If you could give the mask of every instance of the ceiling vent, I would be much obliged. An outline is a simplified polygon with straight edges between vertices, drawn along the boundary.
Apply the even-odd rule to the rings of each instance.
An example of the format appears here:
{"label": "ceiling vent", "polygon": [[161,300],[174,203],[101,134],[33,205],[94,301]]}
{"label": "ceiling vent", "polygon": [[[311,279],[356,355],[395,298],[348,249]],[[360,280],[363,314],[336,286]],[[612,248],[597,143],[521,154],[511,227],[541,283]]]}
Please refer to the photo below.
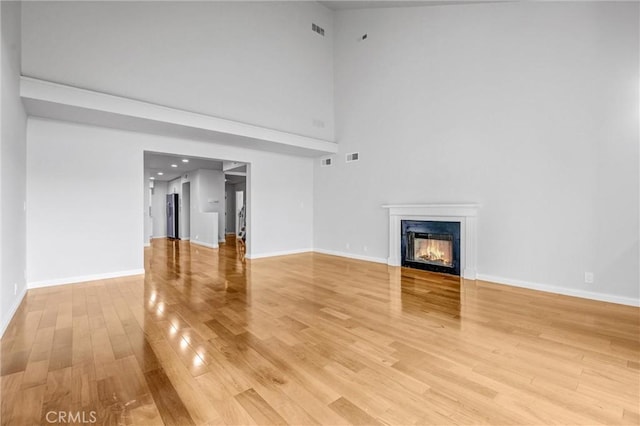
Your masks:
{"label": "ceiling vent", "polygon": [[333,165],[333,163],[332,158],[328,157],[330,158],[325,158],[321,159],[321,167],[329,167]]}
{"label": "ceiling vent", "polygon": [[347,163],[352,162],[359,161],[359,153],[357,152],[353,152],[355,153],[350,153],[346,154],[346,161]]}
{"label": "ceiling vent", "polygon": [[312,31],[313,31],[323,36],[325,35],[325,30],[321,27],[317,25],[314,23],[312,23]]}

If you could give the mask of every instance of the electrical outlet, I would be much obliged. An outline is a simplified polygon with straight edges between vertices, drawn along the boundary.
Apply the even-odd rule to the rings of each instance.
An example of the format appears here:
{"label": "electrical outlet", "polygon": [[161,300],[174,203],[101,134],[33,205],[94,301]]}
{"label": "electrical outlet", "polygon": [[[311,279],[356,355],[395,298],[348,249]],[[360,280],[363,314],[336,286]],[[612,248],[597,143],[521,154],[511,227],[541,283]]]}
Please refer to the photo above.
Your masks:
{"label": "electrical outlet", "polygon": [[366,252],[368,251],[368,248],[365,244],[363,247],[363,251]]}
{"label": "electrical outlet", "polygon": [[17,283],[14,283],[14,295],[17,295],[18,288]]}
{"label": "electrical outlet", "polygon": [[350,249],[350,243],[346,243],[346,249]]}
{"label": "electrical outlet", "polygon": [[593,284],[594,282],[594,273],[592,272],[585,272],[584,277],[584,282],[588,284]]}

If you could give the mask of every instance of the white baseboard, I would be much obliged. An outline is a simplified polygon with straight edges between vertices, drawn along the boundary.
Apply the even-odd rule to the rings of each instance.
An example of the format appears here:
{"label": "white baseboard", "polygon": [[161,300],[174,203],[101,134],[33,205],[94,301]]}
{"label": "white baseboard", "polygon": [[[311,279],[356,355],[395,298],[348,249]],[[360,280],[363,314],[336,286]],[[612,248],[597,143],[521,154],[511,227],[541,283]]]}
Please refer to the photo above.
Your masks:
{"label": "white baseboard", "polygon": [[248,259],[256,259],[272,257],[289,255],[305,253],[314,251],[310,248],[306,248],[304,249],[299,249],[283,251],[271,252],[255,254],[247,254],[245,257]]}
{"label": "white baseboard", "polygon": [[226,241],[226,239],[222,238],[224,239],[219,239],[219,243],[225,243]]}
{"label": "white baseboard", "polygon": [[627,297],[589,291],[577,289],[573,289],[545,284],[536,283],[525,281],[495,276],[483,274],[477,274],[477,279],[480,280],[522,288],[558,294],[594,300],[619,304],[633,306],[640,306],[640,300]]}
{"label": "white baseboard", "polygon": [[477,278],[477,271],[474,269],[468,268],[464,268],[463,272],[462,270],[461,272],[461,276],[466,279],[472,280],[476,280]]}
{"label": "white baseboard", "polygon": [[10,323],[23,300],[27,292],[27,288],[25,286],[22,290],[8,311],[3,319],[0,325],[0,338],[2,338],[6,330]]}
{"label": "white baseboard", "polygon": [[190,243],[214,249],[219,248],[218,244],[213,244],[200,241],[196,240],[190,240]]}
{"label": "white baseboard", "polygon": [[342,252],[331,250],[316,248],[312,250],[318,253],[336,256],[348,258],[365,261],[373,262],[378,263],[387,264],[387,258],[381,258],[350,253]]}
{"label": "white baseboard", "polygon": [[61,285],[69,284],[92,281],[114,278],[137,275],[141,275],[145,274],[145,269],[136,269],[134,270],[130,270],[99,274],[63,278],[59,279],[47,280],[27,283],[27,287],[30,289],[40,288]]}
{"label": "white baseboard", "polygon": [[[475,276],[475,279],[500,284],[540,291],[594,300],[619,304],[640,307],[640,300],[627,297],[589,291],[562,287],[519,280],[477,273],[473,270],[466,270],[464,273],[466,279],[474,279],[470,276]],[[387,259],[367,256],[330,250],[316,248],[312,251],[319,253],[378,263],[387,264]]]}
{"label": "white baseboard", "polygon": [[151,243],[150,242],[146,242],[144,245],[144,247],[150,247],[151,245]]}

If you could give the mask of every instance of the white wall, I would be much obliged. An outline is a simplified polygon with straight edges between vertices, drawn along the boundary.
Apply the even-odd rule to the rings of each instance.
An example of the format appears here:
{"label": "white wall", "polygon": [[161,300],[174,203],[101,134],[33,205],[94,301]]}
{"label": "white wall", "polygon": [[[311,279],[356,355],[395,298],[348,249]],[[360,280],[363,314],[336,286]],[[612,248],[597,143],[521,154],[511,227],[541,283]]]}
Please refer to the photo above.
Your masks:
{"label": "white wall", "polygon": [[312,246],[313,211],[313,171],[311,159],[259,152],[206,142],[178,139],[32,118],[28,120],[27,167],[28,174],[27,197],[30,206],[27,217],[27,258],[29,283],[47,283],[68,281],[79,276],[106,275],[136,271],[143,267],[143,218],[139,213],[144,200],[143,189],[138,183],[143,179],[143,151],[148,151],[207,158],[230,158],[251,163],[254,182],[250,187],[250,229],[255,229],[248,242],[249,254],[257,256],[287,251],[309,250]]}
{"label": "white wall", "polygon": [[[26,261],[26,219],[24,209],[24,203],[26,199],[26,116],[19,95],[20,57],[21,53],[20,18],[20,3],[4,1],[0,4],[1,24],[1,52],[0,87],[1,96],[0,117],[1,138],[0,143],[0,284],[0,335],[3,333],[20,301],[26,288],[24,273]],[[17,293],[13,288],[17,284]]]}
{"label": "white wall", "polygon": [[30,117],[28,123],[27,160],[27,199],[29,207],[27,214],[27,278],[30,285],[39,285],[64,280],[69,281],[99,275],[139,272],[143,267],[143,217],[140,213],[144,197],[144,190],[139,183],[143,178],[143,153],[137,146],[123,142],[127,139],[113,140],[89,133],[86,128],[37,120]]}
{"label": "white wall", "polygon": [[[315,166],[315,247],[383,259],[387,257],[388,222],[383,203],[478,202],[482,204],[478,221],[478,268],[483,278],[540,285],[639,299],[638,250],[639,181],[638,164],[639,3],[613,2],[518,2],[503,3],[345,11],[337,13],[335,23],[336,135],[341,147],[334,167]],[[361,162],[344,164],[345,152],[360,151]],[[595,271],[596,283],[584,284],[584,271]],[[369,38],[358,43],[357,38],[367,32]]]}
{"label": "white wall", "polygon": [[[224,212],[225,208],[224,191],[224,173],[220,171],[204,169],[200,169],[186,173],[178,178],[172,180],[167,183],[168,193],[175,193],[179,195],[180,213],[180,225],[179,230],[180,238],[185,239],[190,238],[197,241],[205,243],[210,246],[217,246],[218,242],[224,242]],[[183,185],[186,181],[191,184],[190,188],[191,196],[188,202],[183,201]],[[191,223],[190,235],[185,235],[184,221],[188,212]],[[209,223],[214,216],[201,214],[214,212],[218,214],[215,219],[219,222],[215,228]],[[215,236],[210,233],[215,229]]]}
{"label": "white wall", "polygon": [[150,186],[149,181],[150,173],[145,170],[143,176],[143,182],[144,202],[142,214],[143,214],[144,226],[144,232],[143,237],[145,246],[150,246],[150,240],[152,237],[153,223],[151,215],[151,203],[152,199]]}
{"label": "white wall", "polygon": [[155,181],[152,199],[152,208],[153,238],[159,238],[166,237],[166,206],[167,182]]}
{"label": "white wall", "polygon": [[183,212],[188,212],[188,214],[183,214],[180,219],[181,225],[181,229],[180,231],[182,239],[189,240],[191,236],[191,228],[190,224],[191,216],[191,182],[186,182],[182,184],[180,207]]}
{"label": "white wall", "polygon": [[182,190],[182,185],[183,181],[186,182],[191,180],[187,179],[189,178],[185,179],[181,176],[177,178],[167,182],[167,194],[181,194]]}
{"label": "white wall", "polygon": [[[53,2],[25,2],[23,16],[23,70],[25,75],[84,88],[300,134],[327,139],[333,139],[333,36],[331,11],[316,2]],[[312,22],[321,25],[326,31],[324,38],[311,30]],[[324,121],[324,127],[313,126],[314,120]]]}
{"label": "white wall", "polygon": [[217,212],[204,212],[200,210],[194,205],[191,211],[191,216],[192,232],[191,243],[204,245],[212,248],[216,248],[219,246],[218,229],[219,216]]}
{"label": "white wall", "polygon": [[235,192],[234,185],[225,182],[226,211],[225,222],[225,233],[235,233]]}
{"label": "white wall", "polygon": [[219,242],[224,242],[225,238],[224,234],[225,224],[225,212],[226,206],[225,202],[224,181],[224,172],[215,170],[200,169],[196,171],[194,176],[197,184],[196,189],[193,193],[193,200],[192,204],[197,212],[210,213],[214,212],[218,214],[217,238]]}
{"label": "white wall", "polygon": [[239,191],[243,191],[243,198],[246,205],[247,188],[246,181],[245,182],[241,182],[234,185],[234,190],[235,192]]}
{"label": "white wall", "polygon": [[[2,240],[3,242],[2,211],[2,207],[0,204],[0,328],[0,338],[1,338],[8,323],[13,315],[9,312],[12,310],[12,305],[16,305],[16,302],[13,303],[7,302],[6,309],[3,300],[4,300],[5,284],[4,285],[2,264],[3,259]],[[0,165],[3,157],[2,152],[2,147],[4,138],[2,138],[3,126],[3,106],[2,108],[3,78],[4,74],[2,64],[4,63],[4,59],[0,58]],[[0,55],[5,50],[3,49],[4,41],[2,19],[2,7],[0,7]],[[0,200],[2,200],[2,174],[0,170]]]}

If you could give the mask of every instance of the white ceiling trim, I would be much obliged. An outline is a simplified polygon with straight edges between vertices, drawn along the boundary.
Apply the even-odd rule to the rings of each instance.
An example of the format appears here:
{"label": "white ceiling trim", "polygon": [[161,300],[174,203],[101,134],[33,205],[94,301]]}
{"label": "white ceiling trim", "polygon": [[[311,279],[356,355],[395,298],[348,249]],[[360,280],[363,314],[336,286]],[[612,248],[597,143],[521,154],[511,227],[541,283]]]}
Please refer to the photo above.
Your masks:
{"label": "white ceiling trim", "polygon": [[204,139],[219,143],[232,144],[241,147],[304,156],[315,156],[337,152],[338,146],[335,142],[303,136],[244,123],[167,107],[135,100],[23,76],[20,85],[20,94],[27,110],[30,115],[122,129],[189,138]]}

